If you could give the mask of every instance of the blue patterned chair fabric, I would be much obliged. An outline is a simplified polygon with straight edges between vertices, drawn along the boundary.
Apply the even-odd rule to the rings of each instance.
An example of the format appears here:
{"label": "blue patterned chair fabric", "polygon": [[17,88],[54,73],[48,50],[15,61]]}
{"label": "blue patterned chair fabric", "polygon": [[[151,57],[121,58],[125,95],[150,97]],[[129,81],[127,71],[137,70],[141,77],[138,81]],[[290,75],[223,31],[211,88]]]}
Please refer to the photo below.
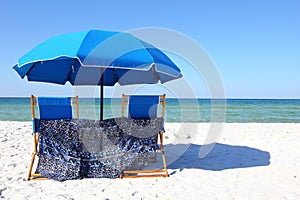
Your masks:
{"label": "blue patterned chair fabric", "polygon": [[148,163],[149,159],[153,156],[156,150],[156,136],[163,126],[163,118],[141,119],[117,118],[100,121],[96,120],[80,119],[44,120],[40,120],[40,125],[38,130],[39,134],[39,158],[36,173],[40,173],[44,176],[54,180],[63,181],[72,179],[91,178],[118,178],[120,174],[123,170],[135,169],[139,169]]}

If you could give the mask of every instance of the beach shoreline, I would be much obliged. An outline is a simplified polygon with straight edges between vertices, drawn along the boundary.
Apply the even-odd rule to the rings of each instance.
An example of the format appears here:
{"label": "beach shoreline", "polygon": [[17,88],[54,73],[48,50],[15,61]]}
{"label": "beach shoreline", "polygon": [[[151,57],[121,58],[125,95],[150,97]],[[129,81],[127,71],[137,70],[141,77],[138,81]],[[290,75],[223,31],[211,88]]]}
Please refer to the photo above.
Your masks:
{"label": "beach shoreline", "polygon": [[[27,175],[31,154],[33,150],[33,140],[31,135],[32,127],[32,122],[0,121],[0,136],[1,146],[0,156],[1,160],[0,169],[0,197],[7,199],[40,199],[44,198],[55,199],[173,199],[286,199],[300,199],[300,163],[300,153],[296,150],[300,143],[300,123],[224,123],[221,134],[210,131],[211,123],[165,123],[166,132],[164,144],[170,178],[112,179],[87,179],[59,182],[51,180],[45,181],[22,181]],[[216,135],[218,139],[217,143],[212,150],[205,158],[199,159],[198,155],[206,140],[208,133]]]}

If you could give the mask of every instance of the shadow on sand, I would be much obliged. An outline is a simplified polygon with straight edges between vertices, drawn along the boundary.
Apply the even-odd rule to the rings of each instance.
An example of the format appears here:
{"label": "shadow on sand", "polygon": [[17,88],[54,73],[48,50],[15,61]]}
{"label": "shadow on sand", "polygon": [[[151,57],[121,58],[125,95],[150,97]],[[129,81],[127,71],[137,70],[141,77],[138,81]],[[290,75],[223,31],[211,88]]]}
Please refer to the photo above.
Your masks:
{"label": "shadow on sand", "polygon": [[270,164],[270,153],[265,151],[245,146],[237,146],[217,143],[212,150],[208,155],[201,159],[198,157],[200,148],[204,146],[200,145],[190,144],[180,144],[172,145],[174,144],[165,145],[165,151],[169,169],[188,169],[188,168],[218,171],[227,169],[244,168],[262,166],[266,166]]}

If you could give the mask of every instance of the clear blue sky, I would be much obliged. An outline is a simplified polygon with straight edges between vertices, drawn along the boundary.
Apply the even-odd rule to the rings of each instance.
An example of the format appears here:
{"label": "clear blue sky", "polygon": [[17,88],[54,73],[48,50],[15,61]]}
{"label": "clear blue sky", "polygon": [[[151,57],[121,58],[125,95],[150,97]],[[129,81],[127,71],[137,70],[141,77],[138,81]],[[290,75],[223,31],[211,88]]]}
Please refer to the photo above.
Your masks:
{"label": "clear blue sky", "polygon": [[55,0],[49,1],[31,0],[25,1],[11,0],[1,2],[0,13],[0,23],[1,27],[0,38],[1,59],[0,64],[1,68],[0,75],[0,96],[27,96],[32,93],[39,93],[43,88],[51,93],[63,93],[65,86],[48,86],[41,84],[29,83],[25,80],[21,80],[11,68],[21,56],[39,43],[51,37],[59,34],[90,29],[97,29],[123,31],[130,29],[146,27],[159,27],[171,29],[182,33],[192,38],[204,47],[216,65],[222,77],[227,98],[300,98],[300,1],[294,0],[255,0],[251,1],[229,0],[205,0],[183,1],[159,0],[143,1],[139,0],[123,1],[112,0],[108,1],[90,0],[83,1],[69,0]]}

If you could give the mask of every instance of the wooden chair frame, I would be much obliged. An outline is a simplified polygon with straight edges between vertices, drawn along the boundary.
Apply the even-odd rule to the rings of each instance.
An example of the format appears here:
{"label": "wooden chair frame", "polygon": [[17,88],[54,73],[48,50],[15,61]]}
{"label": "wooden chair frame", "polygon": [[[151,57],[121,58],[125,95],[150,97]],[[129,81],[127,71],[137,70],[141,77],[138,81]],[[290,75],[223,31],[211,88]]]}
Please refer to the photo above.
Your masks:
{"label": "wooden chair frame", "polygon": [[[32,154],[31,161],[27,178],[28,181],[34,179],[42,180],[46,180],[49,179],[44,177],[40,174],[38,174],[32,173],[33,166],[34,164],[35,158],[38,154],[38,134],[35,130],[35,107],[39,106],[38,105],[38,101],[37,103],[38,98],[37,96],[31,95],[30,101],[31,105],[32,120],[33,122],[32,127],[33,125],[33,131],[32,136],[33,134],[34,149]],[[78,100],[78,96],[74,97],[71,97],[71,105],[72,107],[76,107],[76,117],[78,120],[79,116]]]}
{"label": "wooden chair frame", "polygon": [[[163,147],[163,136],[165,132],[164,130],[160,130],[158,134],[157,135],[157,141],[158,143],[158,138],[159,136],[160,144],[160,149],[156,151],[160,153],[161,153],[162,157],[163,165],[163,169],[143,170],[127,170],[123,171],[120,175],[120,178],[134,178],[153,177],[168,177],[169,175],[167,169],[166,158]],[[125,117],[125,107],[128,107],[130,94],[128,95],[122,94],[122,117]],[[166,96],[164,93],[163,95],[159,95],[159,105],[161,105],[162,109],[161,114],[163,119],[165,115],[166,100]]]}

